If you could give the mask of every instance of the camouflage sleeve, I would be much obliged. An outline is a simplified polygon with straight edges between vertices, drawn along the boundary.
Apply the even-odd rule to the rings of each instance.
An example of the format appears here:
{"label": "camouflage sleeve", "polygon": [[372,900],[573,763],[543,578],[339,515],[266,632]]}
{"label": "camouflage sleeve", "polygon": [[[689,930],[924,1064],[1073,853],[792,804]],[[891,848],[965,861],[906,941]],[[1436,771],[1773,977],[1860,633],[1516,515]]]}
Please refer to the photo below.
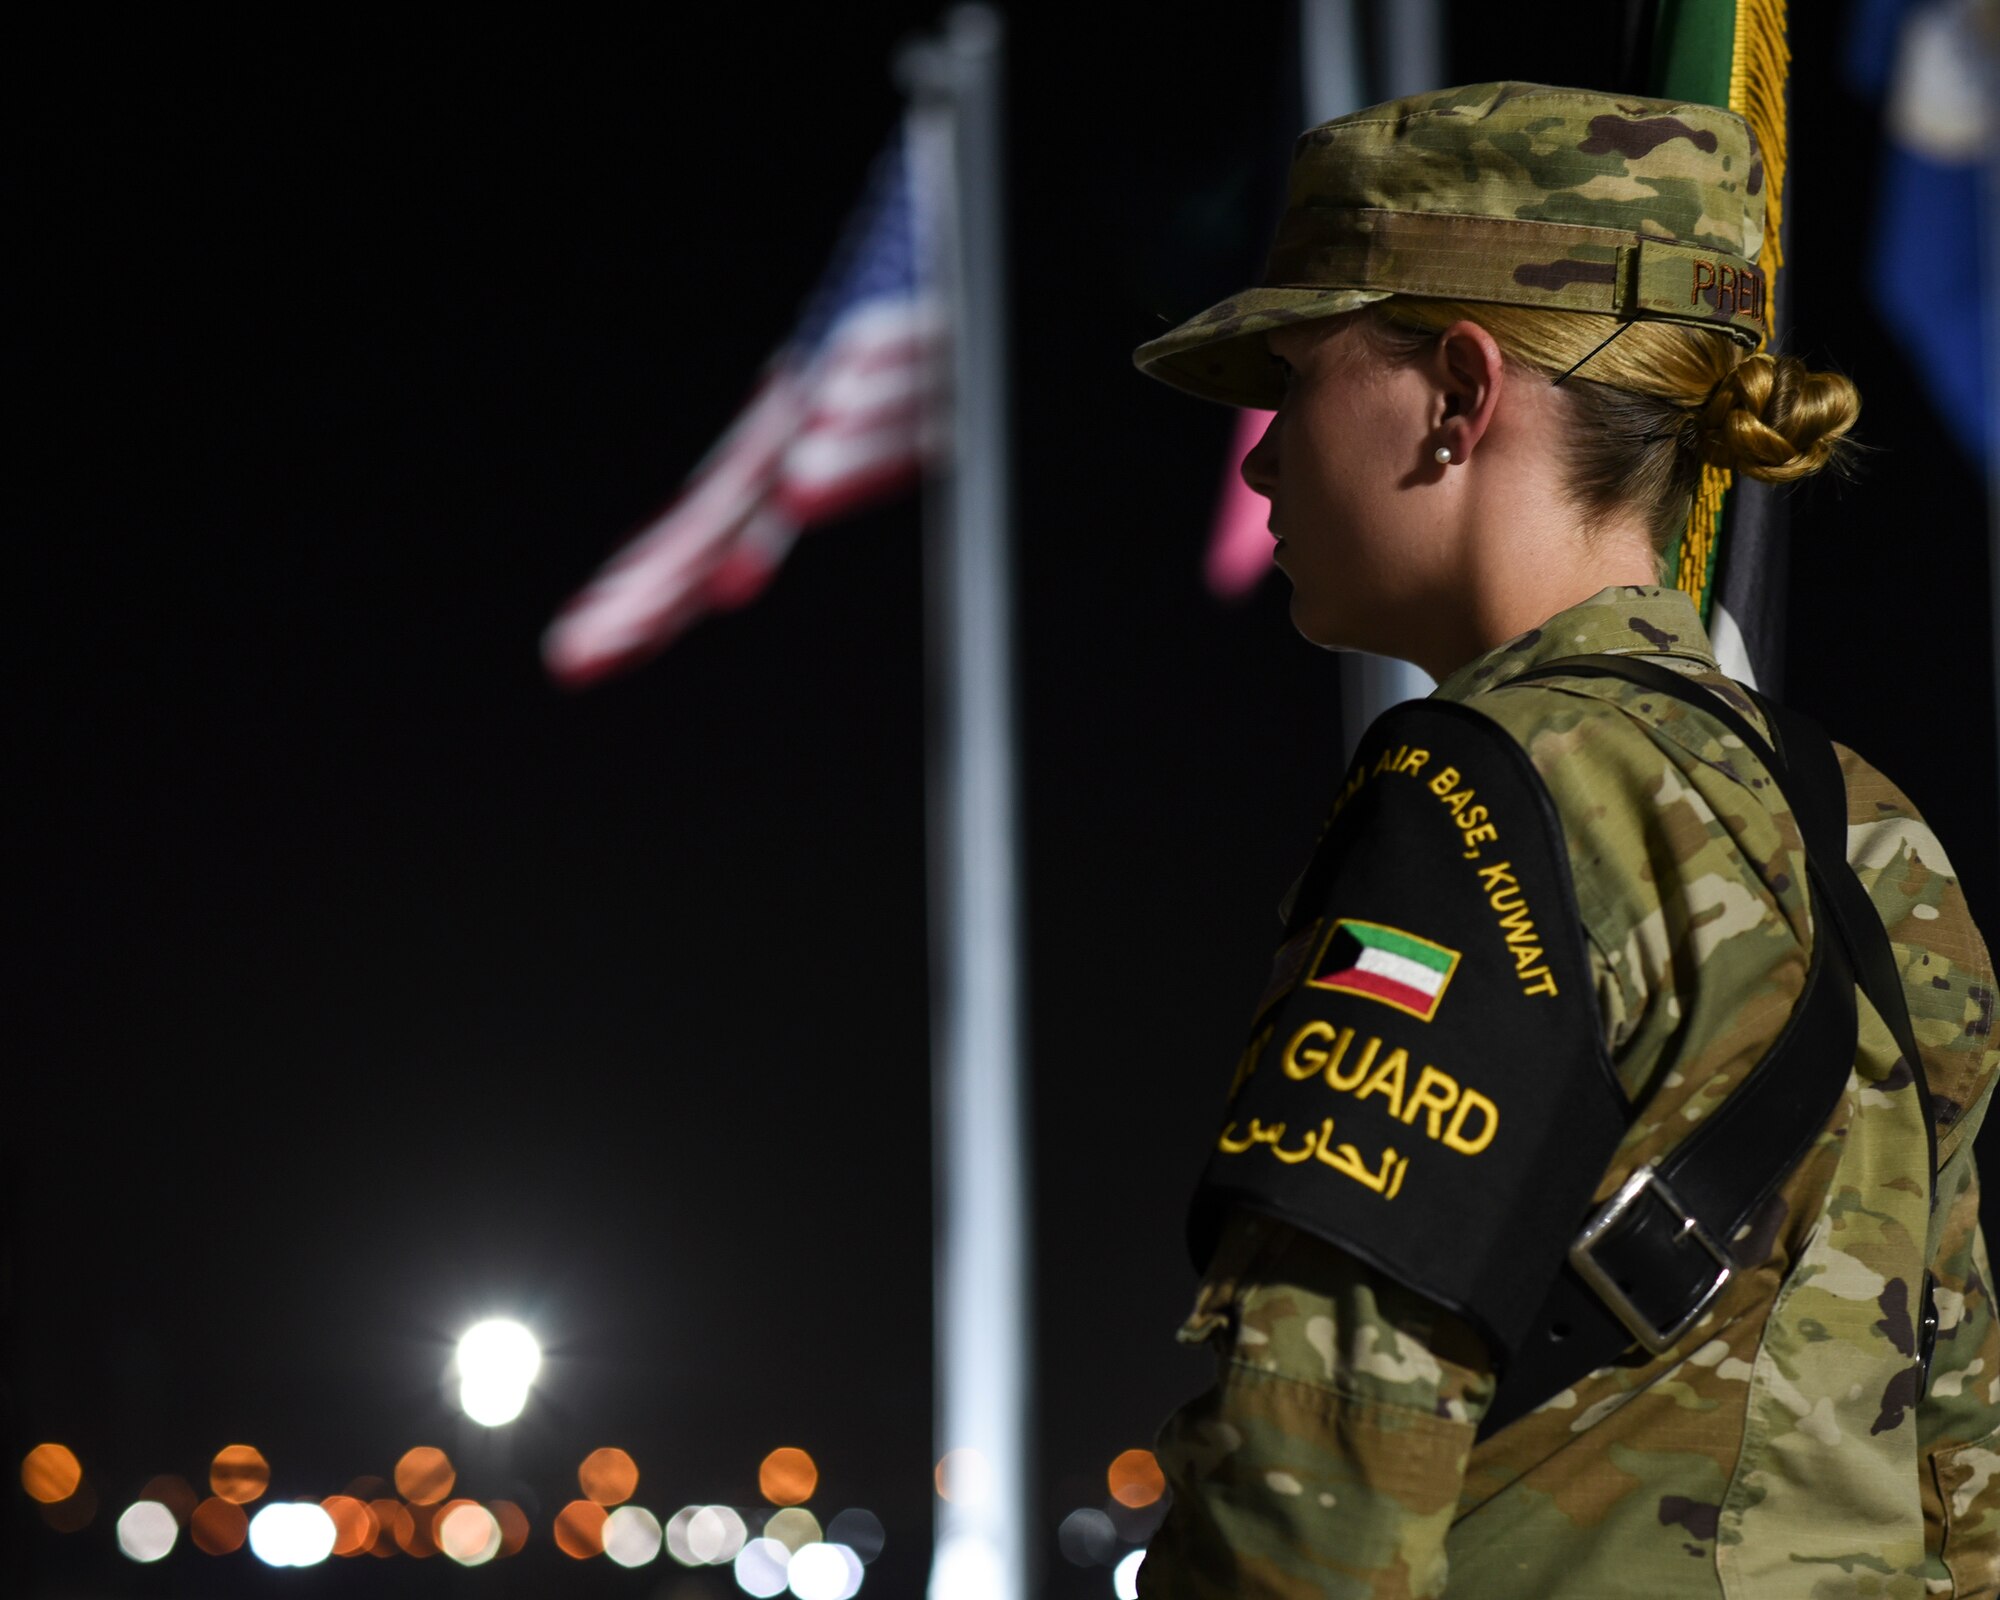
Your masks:
{"label": "camouflage sleeve", "polygon": [[1848,853],[1890,935],[1931,1097],[1941,1163],[1927,1252],[1939,1322],[1929,1383],[1917,1408],[1920,1497],[1925,1523],[1927,1576],[1934,1592],[1991,1593],[2000,1587],[2000,1326],[1991,1297],[1991,1273],[1979,1219],[1980,1188],[1973,1148],[2000,1059],[1994,1027],[1995,987],[1991,960],[1943,848],[1906,796],[1883,775],[1845,749],[1840,751],[1849,799]]}
{"label": "camouflage sleeve", "polygon": [[1346,1600],[1440,1595],[1446,1583],[1445,1537],[1455,1516],[1465,1464],[1494,1385],[1481,1343],[1463,1324],[1319,1240],[1266,1218],[1239,1212],[1230,1221],[1180,1338],[1213,1348],[1219,1364],[1216,1384],[1167,1420],[1156,1446],[1174,1501],[1141,1569],[1138,1590],[1148,1600],[1230,1596]]}

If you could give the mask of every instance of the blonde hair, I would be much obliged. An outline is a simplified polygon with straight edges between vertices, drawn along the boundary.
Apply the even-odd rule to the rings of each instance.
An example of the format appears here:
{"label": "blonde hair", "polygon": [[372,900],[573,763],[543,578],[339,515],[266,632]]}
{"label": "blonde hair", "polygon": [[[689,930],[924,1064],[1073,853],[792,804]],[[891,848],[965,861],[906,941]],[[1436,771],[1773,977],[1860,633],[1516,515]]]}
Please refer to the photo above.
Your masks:
{"label": "blonde hair", "polygon": [[1636,510],[1646,523],[1658,551],[1684,526],[1705,465],[1776,483],[1790,482],[1843,463],[1855,445],[1847,437],[1861,409],[1858,390],[1840,374],[1813,371],[1794,357],[1747,350],[1721,332],[1661,321],[1621,322],[1609,316],[1495,304],[1394,297],[1369,308],[1376,342],[1392,355],[1413,356],[1440,331],[1462,319],[1485,327],[1508,358],[1551,379],[1561,377],[1578,422],[1568,439],[1570,497],[1589,515]]}

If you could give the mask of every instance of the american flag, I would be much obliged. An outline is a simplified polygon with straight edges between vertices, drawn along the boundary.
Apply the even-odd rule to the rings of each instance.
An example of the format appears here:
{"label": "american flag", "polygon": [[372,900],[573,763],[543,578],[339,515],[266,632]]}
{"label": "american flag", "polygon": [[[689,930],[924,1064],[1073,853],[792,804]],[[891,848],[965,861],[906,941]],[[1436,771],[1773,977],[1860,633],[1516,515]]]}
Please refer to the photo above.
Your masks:
{"label": "american flag", "polygon": [[944,439],[945,314],[929,280],[906,140],[900,132],[877,160],[861,202],[793,335],[768,361],[746,406],[694,470],[672,504],[614,554],[554,619],[543,637],[543,660],[558,682],[581,687],[659,650],[706,611],[743,605],[762,591],[802,530],[909,486]]}

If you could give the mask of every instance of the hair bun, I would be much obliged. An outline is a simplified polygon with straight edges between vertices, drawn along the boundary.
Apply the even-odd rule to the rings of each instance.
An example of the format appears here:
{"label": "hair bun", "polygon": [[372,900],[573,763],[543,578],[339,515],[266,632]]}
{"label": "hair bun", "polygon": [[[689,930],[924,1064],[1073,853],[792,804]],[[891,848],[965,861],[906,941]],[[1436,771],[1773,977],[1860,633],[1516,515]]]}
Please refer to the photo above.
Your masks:
{"label": "hair bun", "polygon": [[1775,483],[1795,481],[1836,463],[1852,446],[1846,437],[1860,413],[1859,393],[1844,375],[1812,371],[1794,357],[1761,352],[1746,357],[1717,385],[1697,414],[1703,460],[1713,465]]}

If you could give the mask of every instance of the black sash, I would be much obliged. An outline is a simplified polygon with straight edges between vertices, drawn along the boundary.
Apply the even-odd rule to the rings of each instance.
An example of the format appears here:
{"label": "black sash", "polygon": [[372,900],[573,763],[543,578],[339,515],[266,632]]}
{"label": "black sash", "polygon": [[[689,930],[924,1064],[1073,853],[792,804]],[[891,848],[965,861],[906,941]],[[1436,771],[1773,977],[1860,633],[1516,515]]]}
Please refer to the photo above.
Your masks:
{"label": "black sash", "polygon": [[[1526,1336],[1506,1359],[1496,1398],[1479,1431],[1484,1438],[1602,1366],[1666,1351],[1695,1320],[1741,1263],[1732,1254],[1833,1114],[1853,1066],[1857,1041],[1857,982],[1890,1028],[1921,1096],[1935,1171],[1935,1131],[1927,1083],[1886,931],[1846,857],[1846,790],[1830,740],[1814,723],[1796,712],[1759,698],[1776,746],[1709,689],[1655,663],[1626,656],[1585,656],[1550,662],[1510,682],[1565,676],[1616,677],[1688,704],[1734,733],[1773,773],[1798,822],[1806,849],[1815,934],[1805,989],[1776,1044],[1736,1090],[1660,1162],[1640,1172],[1587,1222]],[[1937,1320],[1926,1276],[1921,1357],[1926,1373]]]}

